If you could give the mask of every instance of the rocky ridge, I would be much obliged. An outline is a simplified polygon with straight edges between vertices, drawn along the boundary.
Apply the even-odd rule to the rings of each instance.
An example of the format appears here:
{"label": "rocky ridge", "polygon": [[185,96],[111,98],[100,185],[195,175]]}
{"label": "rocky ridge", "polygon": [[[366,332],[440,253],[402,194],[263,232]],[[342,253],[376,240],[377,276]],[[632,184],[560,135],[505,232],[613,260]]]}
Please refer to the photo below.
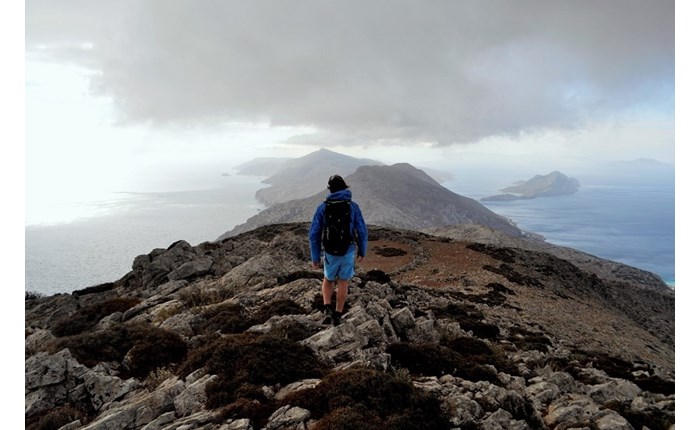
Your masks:
{"label": "rocky ridge", "polygon": [[[366,223],[388,227],[415,230],[438,226],[460,224],[479,224],[488,226],[512,236],[519,237],[527,235],[510,220],[491,211],[477,201],[457,194],[442,186],[427,174],[407,163],[400,163],[390,166],[363,166],[345,178],[353,194],[353,200],[360,205]],[[223,234],[218,240],[252,230],[261,226],[280,223],[305,222],[311,220],[318,205],[323,202],[328,194],[326,190],[307,198],[293,200],[273,205],[250,218],[246,222]]]}
{"label": "rocky ridge", "polygon": [[295,429],[366,428],[560,429],[575,428],[620,429],[665,429],[674,427],[674,296],[671,290],[640,288],[633,283],[605,280],[551,254],[474,241],[461,241],[409,231],[370,227],[370,252],[352,282],[347,310],[338,326],[323,326],[320,310],[321,272],[308,270],[307,223],[267,226],[220,241],[192,246],[183,241],[135,258],[132,271],[116,282],[51,297],[28,297],[25,303],[25,428],[98,429]]}

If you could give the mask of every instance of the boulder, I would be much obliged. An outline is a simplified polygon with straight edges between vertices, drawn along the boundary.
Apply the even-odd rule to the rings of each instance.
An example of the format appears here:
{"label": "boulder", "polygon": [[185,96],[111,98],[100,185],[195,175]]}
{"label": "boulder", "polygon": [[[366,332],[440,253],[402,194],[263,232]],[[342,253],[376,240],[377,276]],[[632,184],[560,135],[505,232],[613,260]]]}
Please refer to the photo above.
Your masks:
{"label": "boulder", "polygon": [[203,410],[207,399],[206,392],[206,387],[209,382],[213,381],[218,377],[215,375],[206,375],[190,383],[185,383],[186,388],[174,398],[174,402],[175,410],[178,416],[185,416]]}
{"label": "boulder", "polygon": [[626,402],[630,402],[641,393],[641,389],[638,386],[631,382],[626,380],[615,378],[605,383],[592,386],[587,394],[599,404],[605,404],[612,401]]}
{"label": "boulder", "polygon": [[295,429],[311,417],[311,412],[305,409],[298,407],[286,405],[278,409],[270,416],[265,429],[270,430],[278,430]]}
{"label": "boulder", "polygon": [[308,346],[317,353],[335,361],[342,361],[352,355],[352,353],[358,351],[369,344],[369,339],[352,324],[343,323],[320,332],[302,341],[303,344]]}
{"label": "boulder", "polygon": [[170,281],[184,280],[192,278],[206,275],[209,271],[213,263],[212,259],[208,257],[205,257],[197,260],[185,262],[167,275]]}

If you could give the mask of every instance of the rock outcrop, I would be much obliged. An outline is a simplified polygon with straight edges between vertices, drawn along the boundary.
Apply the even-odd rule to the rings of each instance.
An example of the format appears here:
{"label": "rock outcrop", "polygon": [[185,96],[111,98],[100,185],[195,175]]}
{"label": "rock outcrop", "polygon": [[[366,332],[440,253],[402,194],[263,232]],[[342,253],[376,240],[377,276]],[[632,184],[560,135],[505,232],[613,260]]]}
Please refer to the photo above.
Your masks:
{"label": "rock outcrop", "polygon": [[[323,325],[320,273],[308,269],[307,223],[267,226],[217,242],[192,246],[183,241],[136,258],[131,272],[118,281],[67,294],[25,300],[25,428],[100,429],[323,429],[330,428],[447,429],[451,428],[516,429],[596,428],[601,429],[666,429],[674,426],[674,297],[673,290],[636,285],[632,280],[608,280],[546,252],[473,241],[461,241],[410,231],[371,227],[369,253],[351,283],[349,300],[339,326]],[[74,321],[69,331],[64,321]],[[97,310],[111,309],[107,316]]]}

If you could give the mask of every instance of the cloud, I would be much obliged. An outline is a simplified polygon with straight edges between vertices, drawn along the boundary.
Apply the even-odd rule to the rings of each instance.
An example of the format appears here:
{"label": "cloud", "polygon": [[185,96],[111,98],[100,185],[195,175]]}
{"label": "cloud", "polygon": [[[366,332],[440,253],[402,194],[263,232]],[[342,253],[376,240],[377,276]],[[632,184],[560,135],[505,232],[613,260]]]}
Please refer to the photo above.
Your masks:
{"label": "cloud", "polygon": [[301,126],[319,130],[316,136],[298,136],[297,142],[349,143],[386,142],[431,142],[437,144],[472,142],[491,136],[509,136],[549,129],[570,129],[635,110],[660,109],[671,112],[674,102],[674,2],[625,0],[607,1],[571,0],[490,1],[424,1],[402,0],[368,1],[226,1],[166,0],[78,1],[28,0],[25,5],[27,54],[50,61],[74,63],[95,71],[91,84],[94,92],[112,97],[125,121],[160,125],[215,124],[230,122],[268,122],[274,126]]}

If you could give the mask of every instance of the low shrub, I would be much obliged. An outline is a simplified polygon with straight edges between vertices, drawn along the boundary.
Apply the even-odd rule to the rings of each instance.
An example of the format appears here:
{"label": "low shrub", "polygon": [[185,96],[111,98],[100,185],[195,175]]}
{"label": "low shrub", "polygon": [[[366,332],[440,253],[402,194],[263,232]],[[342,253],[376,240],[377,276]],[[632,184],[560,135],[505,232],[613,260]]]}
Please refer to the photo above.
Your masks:
{"label": "low shrub", "polygon": [[283,315],[306,314],[307,312],[299,305],[293,301],[288,299],[281,299],[266,304],[254,313],[249,316],[244,307],[238,304],[225,303],[206,310],[201,314],[202,319],[192,327],[197,334],[205,334],[217,332],[224,334],[231,334],[240,333],[255,325],[264,323],[273,316],[278,315]]}
{"label": "low shrub", "polygon": [[496,374],[493,370],[471,360],[466,359],[462,354],[441,345],[430,343],[412,343],[400,342],[388,346],[387,351],[391,356],[393,365],[409,369],[411,373],[426,376],[442,376],[448,374],[472,381],[488,381],[496,384],[500,384]]}
{"label": "low shrub", "polygon": [[247,323],[248,318],[245,315],[244,308],[238,304],[225,303],[208,309],[201,314],[202,319],[192,325],[193,330],[198,334],[202,334],[213,333],[219,331],[223,334],[240,333],[247,329],[251,325]]}
{"label": "low shrub", "polygon": [[382,248],[378,248],[373,252],[377,255],[385,257],[390,257],[403,256],[407,254],[407,251],[404,250],[399,248],[391,247],[380,247]]}
{"label": "low shrub", "polygon": [[542,352],[548,352],[549,347],[552,346],[551,340],[543,333],[534,333],[522,327],[513,327],[509,329],[510,333],[507,340],[515,344],[519,349],[528,350],[536,350]]}
{"label": "low shrub", "polygon": [[25,430],[57,430],[69,423],[79,420],[84,424],[91,420],[90,414],[94,411],[88,411],[79,406],[69,405],[67,404],[50,410],[43,414],[25,419]]}
{"label": "low shrub", "polygon": [[319,429],[373,429],[378,428],[394,430],[423,429],[438,429],[449,428],[449,423],[440,408],[440,403],[437,398],[412,386],[411,382],[392,374],[364,368],[354,368],[334,372],[326,376],[316,388],[293,393],[282,401],[310,410],[313,418],[319,420],[314,428]]}
{"label": "low shrub", "polygon": [[38,299],[41,298],[45,297],[45,295],[41,293],[33,291],[25,291],[25,301]]}
{"label": "low shrub", "polygon": [[308,314],[307,311],[291,299],[281,299],[273,301],[262,306],[252,317],[250,322],[251,326],[264,323],[273,316]]}
{"label": "low shrub", "polygon": [[[654,374],[650,365],[640,362],[633,363],[618,357],[611,356],[605,353],[592,351],[574,350],[569,361],[561,363],[555,363],[557,369],[571,373],[575,378],[580,380],[585,383],[594,383],[583,376],[581,368],[590,366],[602,370],[611,377],[625,379],[633,382],[638,386],[645,391],[667,395],[675,394],[675,381],[662,378]],[[638,370],[644,370],[649,374],[633,374]]]}
{"label": "low shrub", "polygon": [[268,418],[274,411],[276,405],[268,401],[262,401],[245,397],[241,397],[222,408],[217,417],[217,422],[221,423],[230,420],[234,420],[242,418],[250,419],[256,428],[261,428],[265,425]]}
{"label": "low shrub", "polygon": [[158,386],[168,379],[172,378],[175,375],[171,369],[162,367],[151,371],[145,379],[144,384],[147,390],[151,392],[156,390]]}
{"label": "low shrub", "polygon": [[432,308],[433,312],[437,318],[447,318],[458,322],[461,328],[466,331],[472,331],[475,336],[486,339],[495,339],[500,335],[500,330],[496,325],[483,322],[484,316],[482,312],[478,310],[475,306],[467,304],[456,304],[452,303],[444,307]]}
{"label": "low shrub", "polygon": [[91,329],[102,319],[107,316],[117,312],[124,312],[141,302],[141,299],[130,297],[119,297],[106,300],[77,310],[70,315],[60,319],[53,324],[51,328],[52,333],[58,337],[74,335],[84,332]]}
{"label": "low shrub", "polygon": [[[77,361],[90,368],[101,362],[116,362],[120,364],[120,369],[124,376],[135,376],[143,379],[152,371],[160,367],[165,367],[174,363],[179,363],[185,357],[187,350],[186,343],[175,333],[143,323],[121,325],[110,329],[64,337],[57,340],[53,347],[54,352],[64,348],[68,348]],[[123,360],[128,353],[128,360]]]}
{"label": "low shrub", "polygon": [[73,295],[80,296],[84,295],[93,294],[109,291],[113,289],[115,285],[112,281],[108,283],[105,283],[85,288],[81,290],[77,290],[72,293]]}
{"label": "low shrub", "polygon": [[242,396],[251,396],[250,386],[285,384],[303,379],[320,377],[328,370],[327,366],[318,359],[310,349],[290,340],[268,335],[258,336],[246,333],[221,337],[202,347],[190,352],[178,372],[181,378],[200,368],[205,368],[207,373],[220,376],[207,386],[207,406],[212,409],[230,404]]}

